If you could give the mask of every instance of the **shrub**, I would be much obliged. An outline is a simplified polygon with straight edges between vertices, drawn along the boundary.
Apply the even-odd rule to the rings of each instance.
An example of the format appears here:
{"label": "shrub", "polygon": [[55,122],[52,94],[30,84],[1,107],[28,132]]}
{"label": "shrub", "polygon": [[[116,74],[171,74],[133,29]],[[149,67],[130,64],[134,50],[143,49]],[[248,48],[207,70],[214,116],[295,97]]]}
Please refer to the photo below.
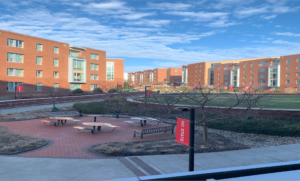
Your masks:
{"label": "shrub", "polygon": [[233,91],[235,92],[239,92],[239,89],[238,88],[234,88]]}
{"label": "shrub", "polygon": [[227,89],[221,89],[221,93],[223,93],[227,92]]}
{"label": "shrub", "polygon": [[115,88],[111,88],[108,92],[109,93],[117,93],[119,91]]}
{"label": "shrub", "polygon": [[97,88],[93,90],[93,93],[103,93],[103,90],[101,88]]}
{"label": "shrub", "polygon": [[263,89],[260,88],[260,89],[255,90],[258,92],[263,92]]}
{"label": "shrub", "polygon": [[276,88],[274,92],[281,92],[281,90],[277,88],[277,90]]}
{"label": "shrub", "polygon": [[79,89],[75,89],[72,93],[76,94],[79,93],[84,93],[83,90]]}

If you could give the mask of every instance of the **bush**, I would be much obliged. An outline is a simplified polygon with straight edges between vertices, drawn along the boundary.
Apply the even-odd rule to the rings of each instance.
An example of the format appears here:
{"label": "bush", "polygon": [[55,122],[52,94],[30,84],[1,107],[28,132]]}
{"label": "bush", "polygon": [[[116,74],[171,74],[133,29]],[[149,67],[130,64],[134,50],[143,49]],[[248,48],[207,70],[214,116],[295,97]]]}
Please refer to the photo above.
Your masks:
{"label": "bush", "polygon": [[274,92],[281,92],[281,90],[277,88],[277,90],[276,88]]}
{"label": "bush", "polygon": [[108,92],[109,93],[117,93],[119,91],[115,88],[111,88]]}
{"label": "bush", "polygon": [[259,92],[263,92],[263,89],[258,89],[255,91]]}
{"label": "bush", "polygon": [[76,94],[80,93],[84,93],[83,90],[79,89],[75,89],[72,93]]}
{"label": "bush", "polygon": [[227,92],[227,89],[221,89],[221,93],[223,93]]}
{"label": "bush", "polygon": [[103,90],[101,88],[97,88],[93,90],[93,93],[103,93]]}
{"label": "bush", "polygon": [[235,92],[239,92],[239,89],[238,88],[234,88],[233,91]]}
{"label": "bush", "polygon": [[211,128],[229,131],[244,133],[263,134],[267,135],[288,136],[300,136],[300,119],[296,117],[283,117],[261,118],[254,118],[253,116],[249,116],[246,120],[244,119],[227,119],[219,120],[208,122],[208,127]]}

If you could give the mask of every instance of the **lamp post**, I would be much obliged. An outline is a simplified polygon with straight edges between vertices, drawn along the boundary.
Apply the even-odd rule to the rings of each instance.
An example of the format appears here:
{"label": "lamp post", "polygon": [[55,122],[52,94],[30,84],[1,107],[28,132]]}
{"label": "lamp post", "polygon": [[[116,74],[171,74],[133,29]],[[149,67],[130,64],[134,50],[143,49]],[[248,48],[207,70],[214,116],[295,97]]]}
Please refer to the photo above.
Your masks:
{"label": "lamp post", "polygon": [[176,108],[179,109],[184,112],[190,111],[189,124],[189,171],[194,171],[194,145],[195,129],[195,108],[179,107]]}

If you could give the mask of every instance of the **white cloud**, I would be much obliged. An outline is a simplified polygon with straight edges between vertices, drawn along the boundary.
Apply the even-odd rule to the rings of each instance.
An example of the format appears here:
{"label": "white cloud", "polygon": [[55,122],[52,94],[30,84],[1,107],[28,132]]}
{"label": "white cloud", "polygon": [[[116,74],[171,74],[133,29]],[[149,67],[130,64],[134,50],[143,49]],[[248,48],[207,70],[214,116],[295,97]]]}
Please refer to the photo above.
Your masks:
{"label": "white cloud", "polygon": [[269,11],[269,6],[263,6],[259,7],[255,7],[241,8],[235,11],[236,16],[240,18],[243,18],[248,17],[254,15],[266,13]]}
{"label": "white cloud", "polygon": [[218,20],[217,20],[206,25],[206,26],[213,27],[226,27],[239,24],[240,23],[232,22],[228,22],[227,18],[222,18]]}
{"label": "white cloud", "polygon": [[289,32],[285,32],[281,33],[279,32],[274,33],[277,35],[287,36],[294,37],[300,37],[300,34],[293,33]]}
{"label": "white cloud", "polygon": [[165,3],[148,3],[148,8],[152,9],[167,10],[185,10],[191,7],[193,5],[182,3],[167,3],[163,2]]}
{"label": "white cloud", "polygon": [[100,3],[92,3],[88,5],[92,7],[92,8],[103,9],[118,9],[126,7],[124,6],[125,4],[124,2],[116,1],[110,1],[112,2]]}
{"label": "white cloud", "polygon": [[274,27],[278,28],[283,27],[281,25],[277,25]]}
{"label": "white cloud", "polygon": [[172,21],[168,20],[153,20],[143,19],[145,20],[136,21],[132,21],[125,23],[128,25],[136,25],[147,26],[160,27],[166,25],[167,25]]}
{"label": "white cloud", "polygon": [[219,12],[197,12],[181,11],[169,11],[165,13],[167,14],[181,16],[188,17],[194,19],[198,21],[210,21],[217,18],[223,18],[227,16],[228,14],[229,13]]}
{"label": "white cloud", "polygon": [[261,24],[252,24],[252,26],[259,28],[263,27],[263,25]]}
{"label": "white cloud", "polygon": [[268,15],[266,16],[264,15],[260,17],[263,19],[268,20],[269,20],[274,18],[278,16],[276,15]]}
{"label": "white cloud", "polygon": [[178,67],[182,67],[182,65],[176,62],[165,62],[157,61],[153,63],[159,68],[163,68]]}
{"label": "white cloud", "polygon": [[151,16],[155,15],[155,13],[132,13],[130,14],[129,14],[117,16],[116,17],[128,20],[135,20],[140,19],[144,17]]}

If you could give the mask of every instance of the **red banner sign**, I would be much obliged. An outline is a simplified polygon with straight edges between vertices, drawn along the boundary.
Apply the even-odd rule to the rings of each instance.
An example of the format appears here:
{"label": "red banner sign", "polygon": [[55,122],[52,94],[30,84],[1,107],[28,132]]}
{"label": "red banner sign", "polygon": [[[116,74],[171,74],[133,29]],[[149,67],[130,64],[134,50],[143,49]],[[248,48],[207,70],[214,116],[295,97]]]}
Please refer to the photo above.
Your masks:
{"label": "red banner sign", "polygon": [[141,83],[138,84],[141,85]]}
{"label": "red banner sign", "polygon": [[196,88],[196,86],[193,87]]}
{"label": "red banner sign", "polygon": [[155,88],[155,85],[151,85],[151,88]]}
{"label": "red banner sign", "polygon": [[228,87],[232,90],[233,90],[233,86]]}
{"label": "red banner sign", "polygon": [[176,135],[175,141],[177,142],[188,146],[189,144],[189,121],[181,118],[177,118]]}
{"label": "red banner sign", "polygon": [[133,83],[131,83],[128,85],[133,86]]}
{"label": "red banner sign", "polygon": [[150,97],[151,95],[151,90],[146,90],[146,97]]}
{"label": "red banner sign", "polygon": [[23,92],[23,86],[19,85],[17,85],[17,92]]}
{"label": "red banner sign", "polygon": [[226,87],[225,85],[224,89],[228,89],[227,85]]}
{"label": "red banner sign", "polygon": [[172,85],[173,86],[174,86],[173,82]]}
{"label": "red banner sign", "polygon": [[122,84],[119,84],[118,87],[120,89],[122,89]]}
{"label": "red banner sign", "polygon": [[245,89],[248,90],[249,88],[249,86],[246,86]]}
{"label": "red banner sign", "polygon": [[165,87],[164,83],[162,86],[163,87]]}

